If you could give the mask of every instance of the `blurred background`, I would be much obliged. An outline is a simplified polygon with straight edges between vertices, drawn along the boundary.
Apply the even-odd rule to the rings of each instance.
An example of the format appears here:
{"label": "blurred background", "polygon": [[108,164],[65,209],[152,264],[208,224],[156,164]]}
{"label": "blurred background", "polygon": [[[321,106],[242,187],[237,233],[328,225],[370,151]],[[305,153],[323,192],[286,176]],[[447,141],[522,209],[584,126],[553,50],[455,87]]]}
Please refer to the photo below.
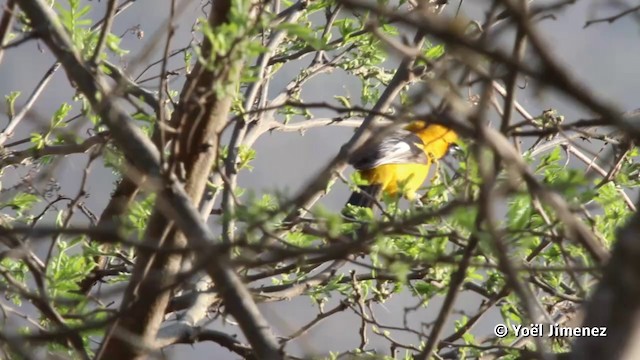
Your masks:
{"label": "blurred background", "polygon": [[[538,23],[538,27],[547,42],[553,45],[554,55],[591,91],[617,104],[622,112],[640,107],[640,48],[639,43],[640,27],[636,17],[630,16],[611,23],[595,24],[585,28],[585,21],[618,13],[622,2],[595,0],[583,0],[561,11],[555,19],[548,18]],[[292,195],[308,183],[354,132],[350,128],[327,126],[308,130],[303,134],[296,132],[274,132],[263,135],[255,144],[257,155],[251,171],[243,171],[239,177],[239,186],[256,195],[279,192]],[[161,58],[170,5],[154,0],[136,0],[130,8],[116,18],[112,32],[122,36],[122,48],[130,50],[129,54],[111,61],[123,67],[132,78],[136,78],[147,65]],[[33,40],[7,51],[0,67],[0,94],[5,95],[14,90],[23,92],[17,103],[18,110],[55,61],[44,44]],[[298,340],[291,349],[297,348],[301,353],[323,353],[327,350],[342,350],[351,348],[360,340],[356,330],[359,318],[346,312],[338,317],[333,317]],[[23,124],[7,143],[21,140],[48,123],[52,114],[62,102],[71,102],[75,91],[69,87],[64,71],[59,68],[28,115],[28,123]],[[261,305],[266,317],[280,334],[289,334],[316,316],[315,305],[304,297],[297,300]],[[358,80],[337,71],[315,77],[304,88],[302,95],[303,101],[332,101],[335,95],[351,96],[358,100],[361,86]],[[592,118],[591,114],[555,93],[528,86],[518,92],[518,100],[534,117],[546,109],[553,108],[570,120]],[[91,196],[85,201],[88,208],[97,215],[101,213],[117,180],[110,170],[97,163],[91,169],[87,189]],[[75,196],[87,161],[87,155],[75,155],[65,159],[45,180],[52,178],[60,187],[60,192]],[[203,17],[203,3],[196,1],[177,1],[181,12],[171,49],[183,48],[193,39],[192,27],[197,17]],[[201,358],[234,359],[233,355],[215,344],[203,343],[194,346],[180,344],[165,354],[172,358]],[[442,16],[449,17],[457,16],[482,21],[490,2],[478,0],[451,0]],[[403,309],[417,305],[414,300],[396,296],[377,312],[379,322],[402,324]],[[301,60],[286,64],[271,81],[272,98],[313,59],[310,55]],[[339,181],[322,201],[323,206],[336,211],[342,208],[350,190]],[[3,198],[10,197],[12,187],[33,175],[8,168],[3,171],[1,181]],[[409,320],[416,323],[432,321],[442,300],[433,298],[426,310],[420,310]],[[500,318],[496,316],[483,319],[475,328],[478,335],[489,334]],[[92,1],[91,19],[100,19],[104,14],[106,2]],[[475,309],[479,304],[476,300],[462,298],[456,306],[456,310]],[[80,133],[91,126],[82,118],[73,123]],[[177,68],[185,64],[179,55],[170,62],[169,68]],[[158,78],[141,84],[154,92],[159,82]],[[141,79],[158,74],[160,70],[158,64],[148,70]],[[314,117],[333,116],[329,111],[314,111]],[[0,127],[5,127],[7,120],[6,115],[0,115]],[[171,82],[172,88],[180,90],[181,80]],[[388,62],[390,69],[397,61],[391,55]],[[510,45],[505,35],[505,48],[510,49]],[[48,185],[45,181],[38,185],[43,189]],[[81,216],[75,216],[79,223],[85,221]],[[11,148],[29,147],[28,143]],[[217,323],[211,326],[234,326]],[[524,85],[527,79],[520,79],[519,84]],[[415,341],[409,337],[401,340]],[[371,342],[375,348],[375,336]]]}

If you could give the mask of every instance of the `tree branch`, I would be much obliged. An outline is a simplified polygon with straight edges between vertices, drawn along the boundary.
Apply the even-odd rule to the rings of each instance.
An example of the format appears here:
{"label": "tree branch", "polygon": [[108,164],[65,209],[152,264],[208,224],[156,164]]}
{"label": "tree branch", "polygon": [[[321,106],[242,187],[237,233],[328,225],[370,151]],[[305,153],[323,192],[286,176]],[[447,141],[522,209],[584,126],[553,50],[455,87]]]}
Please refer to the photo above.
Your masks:
{"label": "tree branch", "polygon": [[[148,190],[158,192],[158,209],[168,218],[173,220],[193,244],[213,244],[215,238],[201,218],[190,197],[179,183],[176,177],[163,175],[160,167],[158,151],[140,129],[134,126],[130,118],[120,107],[117,100],[110,92],[111,88],[100,74],[93,74],[85,66],[77,53],[73,51],[73,45],[52,11],[42,0],[19,0],[20,7],[36,26],[35,30],[63,65],[68,75],[87,98],[109,128],[116,144],[123,150],[132,166],[126,173],[138,181]],[[208,264],[207,270],[216,283],[231,315],[237,320],[257,355],[263,360],[281,359],[276,341],[249,294],[237,275],[230,267],[225,255],[213,251],[206,254],[207,260],[202,262]],[[138,351],[127,342],[121,359],[135,358]],[[151,315],[161,320],[165,309],[162,305],[157,309],[141,309],[148,314],[150,310],[156,312]],[[152,325],[148,332],[155,336],[159,322],[152,324],[145,322],[140,326],[144,329]],[[222,21],[221,12],[213,11],[213,21]],[[154,298],[157,293],[147,294]]]}

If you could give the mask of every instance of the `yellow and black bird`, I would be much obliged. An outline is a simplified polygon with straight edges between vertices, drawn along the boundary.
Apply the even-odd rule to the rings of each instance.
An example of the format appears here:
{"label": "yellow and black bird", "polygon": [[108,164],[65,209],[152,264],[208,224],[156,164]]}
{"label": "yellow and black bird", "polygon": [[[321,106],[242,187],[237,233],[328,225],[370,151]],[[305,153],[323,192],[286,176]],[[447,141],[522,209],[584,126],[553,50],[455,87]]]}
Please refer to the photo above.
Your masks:
{"label": "yellow and black bird", "polygon": [[369,184],[359,186],[359,191],[353,192],[347,203],[355,206],[366,207],[372,207],[376,199],[383,192],[390,195],[396,195],[400,190],[405,198],[413,201],[416,197],[416,192],[424,182],[428,176],[431,164],[445,156],[458,137],[454,131],[438,124],[430,124],[424,121],[413,121],[404,128],[391,133],[380,141],[366,146],[352,157],[349,162]]}

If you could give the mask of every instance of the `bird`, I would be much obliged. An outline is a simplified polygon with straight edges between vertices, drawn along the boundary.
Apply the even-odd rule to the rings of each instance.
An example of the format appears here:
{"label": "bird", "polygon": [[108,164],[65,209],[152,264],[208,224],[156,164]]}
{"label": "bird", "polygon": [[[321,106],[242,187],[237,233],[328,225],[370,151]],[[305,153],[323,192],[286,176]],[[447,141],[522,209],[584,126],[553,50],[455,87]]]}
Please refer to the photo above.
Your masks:
{"label": "bird", "polygon": [[348,159],[348,163],[358,171],[362,179],[366,180],[367,185],[360,185],[358,190],[353,192],[347,202],[345,209],[350,205],[361,207],[372,207],[378,197],[383,193],[394,196],[399,193],[412,202],[418,197],[416,193],[428,176],[431,164],[445,156],[458,140],[458,135],[452,130],[444,126],[422,120],[417,120],[411,122],[402,129],[396,130],[375,143],[367,145]]}

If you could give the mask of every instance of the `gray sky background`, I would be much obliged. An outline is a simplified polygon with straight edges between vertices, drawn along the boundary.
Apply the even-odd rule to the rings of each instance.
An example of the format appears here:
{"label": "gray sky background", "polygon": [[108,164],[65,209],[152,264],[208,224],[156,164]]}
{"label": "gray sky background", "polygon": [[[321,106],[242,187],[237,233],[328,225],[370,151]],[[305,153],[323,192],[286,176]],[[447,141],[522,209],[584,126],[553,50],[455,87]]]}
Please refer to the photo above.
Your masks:
{"label": "gray sky background", "polygon": [[[540,23],[540,28],[555,55],[578,78],[594,92],[618,104],[622,111],[640,107],[640,50],[639,41],[640,27],[631,16],[611,24],[598,24],[583,30],[585,20],[610,15],[619,11],[606,5],[614,2],[603,0],[583,0],[561,13],[556,20],[546,20]],[[291,193],[299,189],[316,174],[352,134],[350,128],[330,128],[311,129],[303,136],[297,133],[276,133],[264,135],[256,144],[257,158],[253,163],[253,171],[240,173],[240,185],[259,194],[280,191]],[[43,44],[31,41],[7,52],[0,68],[0,93],[4,95],[15,89],[23,92],[17,104],[19,109],[54,59]],[[156,31],[164,28],[168,13],[168,4],[154,0],[137,0],[131,8],[115,20],[113,32],[119,35],[139,24],[146,36],[140,40],[130,34],[124,35],[122,47],[133,51],[121,62],[131,69],[132,60],[143,51]],[[298,342],[301,351],[324,352],[324,344],[334,350],[352,348],[357,341],[357,318],[346,313],[328,321],[322,326],[312,331]],[[262,306],[267,317],[278,331],[286,335],[313,318],[317,312],[308,300],[299,300]],[[303,98],[307,101],[328,101],[338,94],[350,94],[359,99],[360,86],[358,81],[336,72],[317,77],[305,87]],[[571,120],[591,116],[561,96],[544,91],[540,95],[531,87],[519,93],[518,99],[534,116],[546,108],[554,108]],[[73,93],[66,81],[64,72],[59,70],[31,113],[33,124],[48,118],[62,101],[69,101]],[[98,165],[92,171],[88,190],[92,194],[86,204],[99,215],[106,204],[115,179],[110,171]],[[86,160],[85,156],[76,156],[67,160],[56,174],[65,194],[75,194]],[[176,347],[175,358],[202,358],[233,359],[229,353],[212,344],[201,344],[194,347],[183,345]],[[178,1],[186,5],[172,48],[183,47],[191,37],[190,28],[194,17],[201,16],[199,2]],[[397,296],[377,312],[382,322],[391,323],[401,321],[398,316],[407,305],[414,305],[415,300]],[[338,183],[333,190],[323,201],[324,205],[336,210],[342,207],[348,195],[347,187]],[[272,91],[279,91],[295,74],[299,64],[307,65],[311,58],[307,57],[297,65],[287,66],[272,82]],[[462,5],[462,14],[480,21],[487,1],[467,0]],[[91,18],[102,18],[105,2],[92,1]],[[12,170],[6,170],[2,177],[3,188],[7,188],[17,180]],[[163,43],[158,41],[157,48],[142,62],[147,63],[158,59]],[[458,4],[458,0],[452,0],[444,16],[451,16]],[[430,315],[421,312],[415,323],[432,320]],[[435,299],[431,304],[429,313],[436,313],[441,300]],[[476,301],[468,300],[462,306],[471,310],[478,305]],[[19,131],[9,142],[25,137],[28,133]],[[492,328],[495,323],[481,323],[478,328]],[[6,115],[0,115],[0,124],[6,124]],[[145,84],[150,87],[158,86],[155,81]],[[179,58],[172,63],[179,64],[183,60]],[[143,67],[137,66],[136,75]],[[150,73],[157,74],[157,67]]]}

